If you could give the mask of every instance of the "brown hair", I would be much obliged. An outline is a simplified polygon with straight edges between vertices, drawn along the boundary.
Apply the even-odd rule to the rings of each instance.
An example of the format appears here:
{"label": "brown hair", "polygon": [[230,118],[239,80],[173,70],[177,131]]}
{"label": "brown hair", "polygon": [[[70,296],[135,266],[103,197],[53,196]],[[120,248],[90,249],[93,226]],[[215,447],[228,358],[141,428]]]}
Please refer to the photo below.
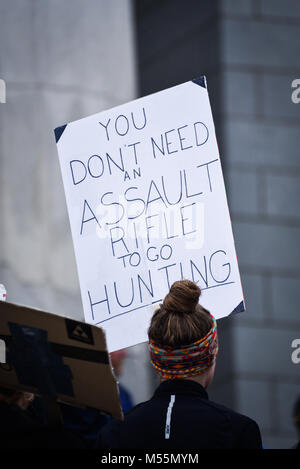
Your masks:
{"label": "brown hair", "polygon": [[213,323],[212,319],[208,311],[200,305],[198,303],[201,292],[200,288],[193,282],[188,280],[174,282],[159,309],[153,315],[148,332],[149,339],[163,346],[181,346],[191,344],[205,336],[211,328]]}

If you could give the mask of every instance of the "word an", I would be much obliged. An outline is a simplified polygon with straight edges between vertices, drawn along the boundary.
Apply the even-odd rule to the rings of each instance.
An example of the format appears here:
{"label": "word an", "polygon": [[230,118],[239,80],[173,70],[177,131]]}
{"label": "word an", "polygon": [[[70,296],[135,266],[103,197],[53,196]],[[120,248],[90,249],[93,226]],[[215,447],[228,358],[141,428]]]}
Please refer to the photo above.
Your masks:
{"label": "word an", "polygon": [[300,79],[296,79],[294,80],[293,81],[291,87],[296,89],[292,92],[291,98],[293,103],[296,104],[300,103]]}
{"label": "word an", "polygon": [[0,79],[0,103],[6,103],[6,84],[4,80],[2,79]]}

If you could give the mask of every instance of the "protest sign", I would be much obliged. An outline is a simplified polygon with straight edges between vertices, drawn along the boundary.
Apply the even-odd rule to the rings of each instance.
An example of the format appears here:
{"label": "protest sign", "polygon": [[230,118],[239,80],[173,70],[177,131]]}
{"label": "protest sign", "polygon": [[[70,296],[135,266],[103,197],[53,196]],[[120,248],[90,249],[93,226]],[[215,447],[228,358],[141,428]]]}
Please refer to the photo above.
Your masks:
{"label": "protest sign", "polygon": [[41,396],[47,396],[72,405],[98,409],[116,418],[122,419],[122,413],[117,383],[112,371],[107,350],[104,332],[100,327],[90,325],[35,309],[6,302],[0,302],[0,342],[5,345],[5,363],[0,363],[0,386],[10,389],[32,392]]}
{"label": "protest sign", "polygon": [[57,128],[55,132],[77,262],[85,318],[87,322],[100,325],[107,331],[108,348],[112,351],[147,341],[147,330],[154,306],[161,302],[174,281],[187,278],[196,282],[202,290],[201,302],[217,319],[245,309],[218,148],[205,78],[203,77]]}

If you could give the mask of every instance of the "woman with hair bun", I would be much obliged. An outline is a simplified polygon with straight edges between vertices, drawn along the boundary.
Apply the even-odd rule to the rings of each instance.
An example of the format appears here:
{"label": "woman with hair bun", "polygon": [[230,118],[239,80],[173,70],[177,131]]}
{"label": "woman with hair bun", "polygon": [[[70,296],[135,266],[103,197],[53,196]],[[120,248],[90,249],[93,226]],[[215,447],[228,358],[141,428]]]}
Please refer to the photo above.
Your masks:
{"label": "woman with hair bun", "polygon": [[152,364],[160,377],[160,384],[151,399],[136,406],[127,413],[123,422],[113,421],[102,430],[101,444],[105,448],[193,449],[218,448],[262,448],[260,432],[255,421],[209,400],[206,389],[213,379],[218,348],[217,326],[214,317],[198,303],[201,292],[199,287],[194,282],[184,280],[175,282],[163,302],[155,312],[148,330],[150,355]]}

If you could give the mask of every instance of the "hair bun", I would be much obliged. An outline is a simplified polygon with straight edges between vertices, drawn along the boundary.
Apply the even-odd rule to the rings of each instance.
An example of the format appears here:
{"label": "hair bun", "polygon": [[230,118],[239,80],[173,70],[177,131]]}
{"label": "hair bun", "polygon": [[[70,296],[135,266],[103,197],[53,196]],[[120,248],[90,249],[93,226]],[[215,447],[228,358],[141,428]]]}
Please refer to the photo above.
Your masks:
{"label": "hair bun", "polygon": [[193,282],[188,280],[184,280],[182,281],[176,281],[171,287],[170,291],[166,296],[163,302],[163,307],[166,311],[170,312],[181,313],[193,313],[195,310],[198,303],[201,292],[200,288]]}

